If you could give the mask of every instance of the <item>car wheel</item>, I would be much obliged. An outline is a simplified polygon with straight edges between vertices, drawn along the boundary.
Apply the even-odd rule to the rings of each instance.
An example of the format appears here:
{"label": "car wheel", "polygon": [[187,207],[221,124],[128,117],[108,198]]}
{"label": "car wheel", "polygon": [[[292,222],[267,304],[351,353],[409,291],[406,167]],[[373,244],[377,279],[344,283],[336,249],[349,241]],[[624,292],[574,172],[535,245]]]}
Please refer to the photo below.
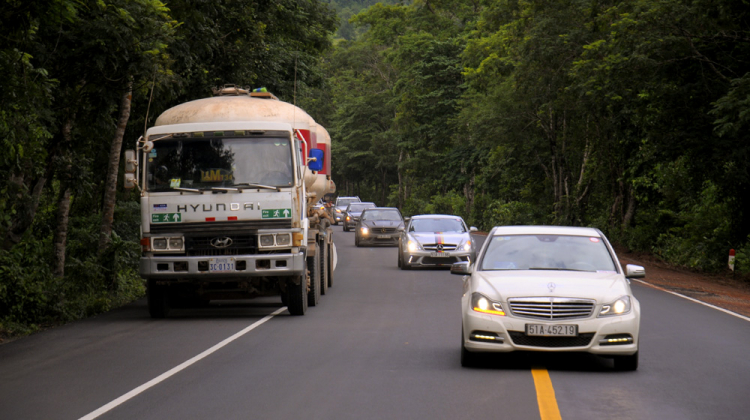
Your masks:
{"label": "car wheel", "polygon": [[328,248],[328,254],[329,264],[327,280],[329,289],[333,287],[334,269],[334,253],[333,244],[329,244]]}
{"label": "car wheel", "polygon": [[402,266],[402,254],[400,248],[399,248],[398,253],[398,257],[397,259],[398,261],[397,265],[400,269]]}
{"label": "car wheel", "polygon": [[359,236],[355,236],[355,245],[356,247],[360,247],[361,246],[360,243]]}
{"label": "car wheel", "polygon": [[624,356],[614,356],[614,366],[616,370],[621,371],[633,371],[637,370],[639,357],[638,356],[638,351],[632,355]]}
{"label": "car wheel", "polygon": [[409,270],[412,268],[410,264],[401,256],[402,261],[401,262],[400,268],[403,270]]}
{"label": "car wheel", "polygon": [[343,225],[343,230],[344,232],[348,232],[349,230],[346,224]]}
{"label": "car wheel", "polygon": [[328,244],[324,241],[320,242],[318,250],[320,251],[318,255],[320,262],[319,261],[320,267],[320,294],[325,295],[328,289],[328,272],[330,269],[328,265]]}
{"label": "car wheel", "polygon": [[[286,292],[287,296],[286,300],[288,310],[291,315],[300,316],[304,315],[308,307],[307,285],[305,276],[301,275],[289,279]],[[296,280],[298,284],[294,284]]]}
{"label": "car wheel", "polygon": [[467,350],[464,344],[464,332],[462,327],[461,340],[461,354],[460,359],[462,367],[476,367],[478,364],[479,355],[477,353],[473,353]]}
{"label": "car wheel", "polygon": [[167,316],[170,310],[169,299],[168,292],[166,286],[156,284],[156,280],[149,279],[147,283],[147,296],[149,312],[151,318],[159,319]]}
{"label": "car wheel", "polygon": [[310,278],[308,294],[308,307],[316,306],[319,302],[320,298],[320,260],[317,254],[316,256],[307,258],[307,265],[309,272]]}

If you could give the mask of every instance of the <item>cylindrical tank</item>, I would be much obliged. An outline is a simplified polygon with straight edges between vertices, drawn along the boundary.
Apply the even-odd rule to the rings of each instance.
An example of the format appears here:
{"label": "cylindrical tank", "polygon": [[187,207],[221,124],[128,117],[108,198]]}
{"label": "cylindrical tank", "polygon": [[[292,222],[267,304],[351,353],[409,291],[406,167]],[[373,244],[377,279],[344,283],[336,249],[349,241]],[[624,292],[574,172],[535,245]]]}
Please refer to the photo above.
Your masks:
{"label": "cylindrical tank", "polygon": [[[181,104],[164,111],[157,119],[154,125],[158,126],[191,123],[211,122],[259,121],[288,123],[304,138],[310,148],[320,148],[325,153],[323,170],[318,173],[307,173],[305,181],[308,192],[315,192],[317,199],[335,191],[335,184],[330,180],[331,168],[331,139],[327,131],[302,109],[292,104],[278,100],[274,95],[266,92],[252,92],[234,87],[226,87],[215,92],[216,96],[192,101]],[[308,150],[304,148],[302,156],[307,156]]]}

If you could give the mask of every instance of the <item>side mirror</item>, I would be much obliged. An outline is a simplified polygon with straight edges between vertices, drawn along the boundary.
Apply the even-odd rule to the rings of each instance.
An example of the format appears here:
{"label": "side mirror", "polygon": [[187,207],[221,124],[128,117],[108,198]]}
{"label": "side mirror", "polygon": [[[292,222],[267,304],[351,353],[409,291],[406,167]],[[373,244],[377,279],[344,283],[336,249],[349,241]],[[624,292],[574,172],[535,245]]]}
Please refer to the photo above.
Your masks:
{"label": "side mirror", "polygon": [[125,173],[124,186],[125,189],[131,189],[136,187],[137,183],[136,178],[134,173]]}
{"label": "side mirror", "polygon": [[309,169],[313,171],[318,172],[322,170],[324,165],[324,151],[320,149],[311,149],[309,153],[308,164]]}
{"label": "side mirror", "polygon": [[135,150],[129,149],[125,151],[125,165],[124,169],[126,173],[135,173],[137,168],[137,162],[136,157]]}
{"label": "side mirror", "polygon": [[644,267],[636,265],[628,264],[627,266],[626,264],[625,274],[627,278],[645,278],[645,275],[646,276]]}
{"label": "side mirror", "polygon": [[471,226],[470,228],[470,232],[478,232],[478,230],[475,226]]}
{"label": "side mirror", "polygon": [[471,274],[471,267],[469,262],[459,262],[451,265],[450,272],[451,274],[460,275],[467,275]]}

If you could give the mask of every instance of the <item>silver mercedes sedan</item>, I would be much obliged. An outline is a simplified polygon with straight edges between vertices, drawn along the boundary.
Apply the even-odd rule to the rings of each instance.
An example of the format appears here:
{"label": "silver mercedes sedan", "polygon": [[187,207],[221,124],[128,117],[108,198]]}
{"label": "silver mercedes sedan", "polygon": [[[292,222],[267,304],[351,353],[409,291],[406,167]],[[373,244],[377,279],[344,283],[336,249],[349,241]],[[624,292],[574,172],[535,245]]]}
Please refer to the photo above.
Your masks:
{"label": "silver mercedes sedan", "polygon": [[629,278],[646,277],[642,266],[628,265],[623,269],[612,247],[601,231],[593,228],[549,226],[500,226],[490,232],[475,263],[456,263],[451,269],[451,273],[465,276],[462,301],[462,335],[461,362],[463,366],[476,365],[478,353],[523,351],[566,352],[586,352],[614,359],[614,367],[618,370],[636,370],[638,366],[640,305],[631,289]]}
{"label": "silver mercedes sedan", "polygon": [[461,217],[452,215],[426,214],[411,217],[399,241],[398,265],[403,271],[415,267],[448,267],[457,262],[473,262],[476,258],[476,251],[469,233],[477,231],[475,227],[468,228]]}

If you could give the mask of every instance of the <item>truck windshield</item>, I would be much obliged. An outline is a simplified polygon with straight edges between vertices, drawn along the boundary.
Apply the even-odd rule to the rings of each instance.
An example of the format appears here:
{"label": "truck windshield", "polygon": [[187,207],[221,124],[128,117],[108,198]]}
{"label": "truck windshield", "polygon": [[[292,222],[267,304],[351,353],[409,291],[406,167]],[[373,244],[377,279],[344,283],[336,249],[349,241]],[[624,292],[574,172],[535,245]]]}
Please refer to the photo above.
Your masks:
{"label": "truck windshield", "polygon": [[147,169],[148,189],[152,191],[166,191],[176,188],[190,188],[199,189],[247,184],[257,184],[276,187],[288,187],[293,185],[292,147],[288,138],[270,137],[249,137],[247,138],[209,138],[167,139],[155,141],[153,149],[147,153]]}

